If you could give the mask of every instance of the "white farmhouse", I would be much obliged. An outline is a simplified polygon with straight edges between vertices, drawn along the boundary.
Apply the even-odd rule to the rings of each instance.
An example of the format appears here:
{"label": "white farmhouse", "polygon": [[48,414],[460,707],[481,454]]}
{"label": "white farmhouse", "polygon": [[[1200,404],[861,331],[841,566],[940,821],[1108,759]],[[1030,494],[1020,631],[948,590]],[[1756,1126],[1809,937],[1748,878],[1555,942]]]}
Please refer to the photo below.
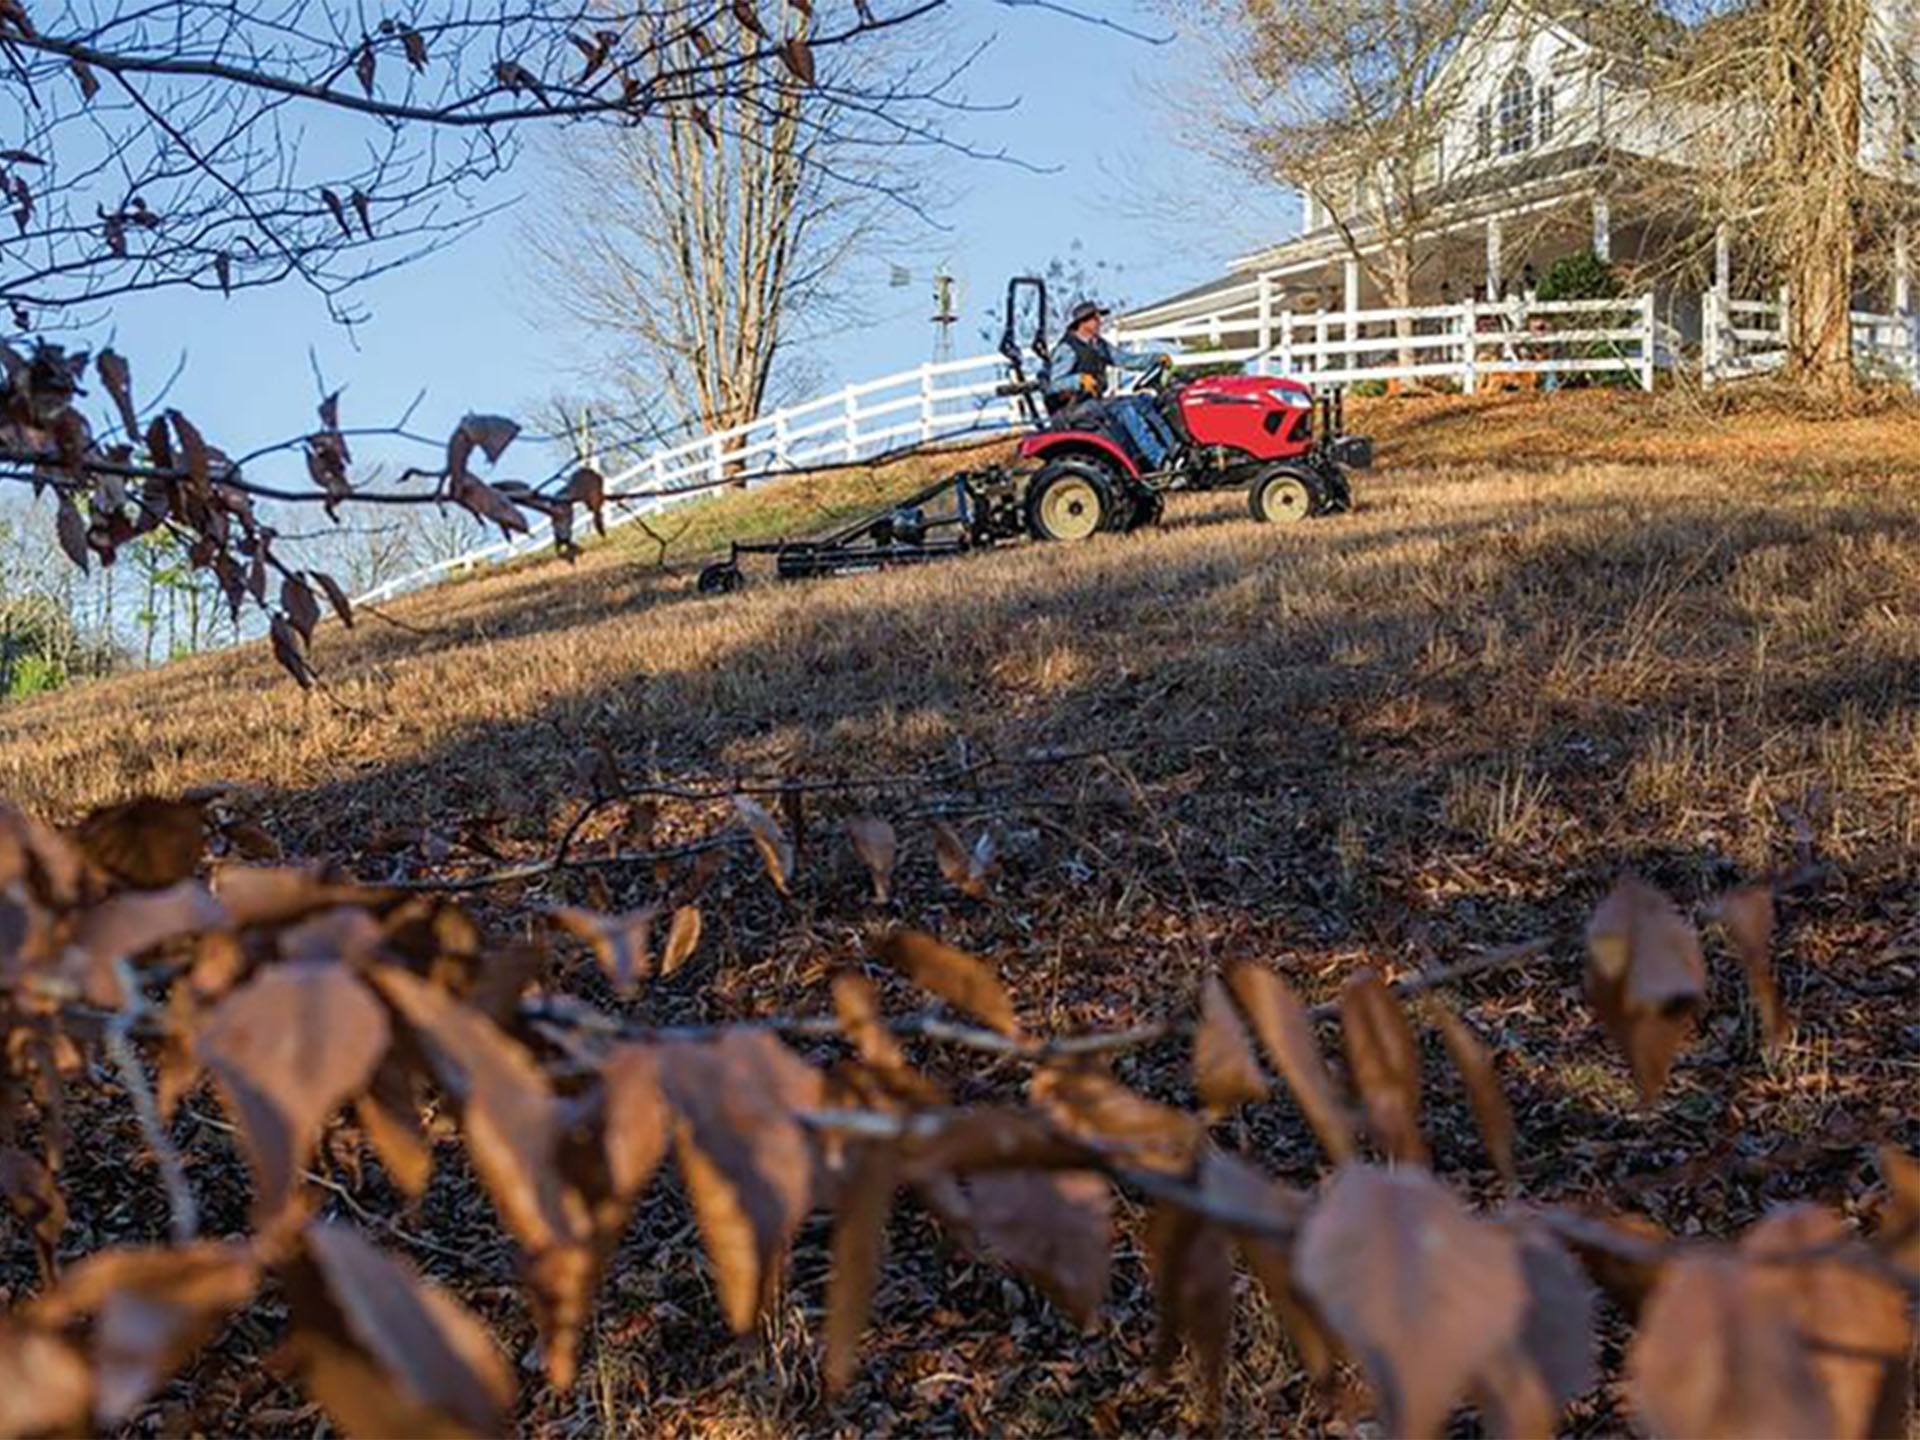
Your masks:
{"label": "white farmhouse", "polygon": [[[1463,36],[1434,84],[1448,96],[1446,120],[1420,169],[1410,304],[1420,306],[1499,301],[1528,291],[1558,258],[1588,249],[1610,262],[1635,290],[1652,294],[1663,333],[1690,342],[1701,338],[1703,294],[1725,294],[1739,264],[1738,238],[1704,232],[1690,200],[1708,157],[1764,142],[1764,123],[1751,106],[1733,98],[1710,107],[1677,101],[1662,84],[1667,61],[1687,37],[1683,27],[1601,4],[1579,8],[1516,0],[1484,14]],[[1303,199],[1301,232],[1289,240],[1235,259],[1226,275],[1128,314],[1129,333],[1199,333],[1195,323],[1235,308],[1247,313],[1256,290],[1260,312],[1349,314],[1392,306],[1379,281],[1381,252],[1397,237],[1382,232],[1365,175],[1355,174]],[[1876,0],[1875,41],[1864,69],[1863,161],[1881,175],[1920,183],[1920,24],[1913,0]],[[1902,235],[1863,272],[1876,291],[1861,301],[1898,318],[1915,308],[1908,248]]]}

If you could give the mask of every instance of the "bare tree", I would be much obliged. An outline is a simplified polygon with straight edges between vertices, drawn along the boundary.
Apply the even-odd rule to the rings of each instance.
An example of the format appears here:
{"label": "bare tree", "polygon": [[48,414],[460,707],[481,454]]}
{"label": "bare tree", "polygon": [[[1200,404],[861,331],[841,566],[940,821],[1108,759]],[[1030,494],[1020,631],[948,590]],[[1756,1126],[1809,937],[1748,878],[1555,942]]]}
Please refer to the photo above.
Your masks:
{"label": "bare tree", "polygon": [[[603,342],[605,366],[617,375],[629,408],[658,413],[666,425],[712,432],[745,423],[760,412],[782,353],[844,312],[832,285],[842,263],[878,226],[915,228],[921,216],[922,181],[903,161],[928,134],[919,112],[948,87],[951,70],[925,77],[913,61],[894,73],[890,51],[875,47],[823,58],[819,84],[772,69],[721,103],[666,125],[607,132],[590,144],[555,144],[549,151],[554,200],[533,211],[524,236],[541,299]],[[748,53],[757,41],[749,26],[708,33],[724,55]],[[804,35],[808,18],[796,12],[790,22]],[[884,104],[853,99],[884,93]]]}
{"label": "bare tree", "polygon": [[1169,10],[1195,18],[1194,33],[1210,38],[1221,85],[1210,84],[1204,97],[1187,97],[1202,117],[1192,132],[1213,138],[1219,154],[1301,194],[1312,219],[1330,225],[1392,308],[1411,306],[1417,277],[1431,258],[1434,210],[1444,202],[1445,142],[1472,78],[1450,63],[1469,27],[1495,25],[1508,12],[1497,0],[1169,0]]}
{"label": "bare tree", "polygon": [[[0,110],[8,125],[0,181],[17,233],[0,256],[0,302],[15,328],[0,350],[0,478],[52,492],[59,544],[76,566],[109,565],[128,543],[161,529],[174,536],[193,568],[214,578],[234,615],[250,603],[270,611],[276,654],[306,684],[319,590],[346,616],[347,599],[330,577],[284,561],[260,504],[455,506],[511,532],[546,514],[565,544],[577,505],[599,514],[605,485],[585,468],[530,485],[475,473],[497,461],[519,427],[497,416],[471,416],[445,438],[413,435],[402,426],[343,427],[335,397],[323,401],[315,431],[240,457],[226,455],[185,415],[141,401],[126,360],[109,349],[90,357],[55,344],[111,318],[114,299],[167,286],[218,292],[289,281],[313,287],[348,321],[353,284],[441,245],[487,213],[486,196],[532,123],[572,125],[581,144],[608,128],[659,129],[675,144],[789,134],[797,152],[837,117],[900,115],[894,138],[939,142],[908,109],[938,87],[837,60],[925,22],[946,0],[595,0],[591,3],[477,3],[431,15],[411,6],[387,14],[294,0],[267,12],[232,0],[29,8],[18,0],[0,0]],[[371,432],[429,445],[435,458],[384,487],[355,478],[351,444]],[[266,483],[257,473],[286,460],[305,464],[304,480]],[[749,142],[745,150],[778,175],[782,148]],[[324,144],[302,146],[305,121],[331,116]],[[748,258],[758,272],[796,261],[774,252]],[[724,198],[711,190],[680,199],[691,212]],[[776,197],[724,197],[745,209],[781,201]],[[716,335],[710,344],[739,348],[738,336]]]}

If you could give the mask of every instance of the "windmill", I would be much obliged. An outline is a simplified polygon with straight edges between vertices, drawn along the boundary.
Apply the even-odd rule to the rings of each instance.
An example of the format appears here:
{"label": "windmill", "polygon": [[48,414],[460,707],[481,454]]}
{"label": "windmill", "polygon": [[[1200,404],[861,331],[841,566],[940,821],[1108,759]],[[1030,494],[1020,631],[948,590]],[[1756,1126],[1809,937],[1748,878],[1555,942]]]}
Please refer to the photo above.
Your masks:
{"label": "windmill", "polygon": [[935,331],[932,359],[937,363],[953,359],[953,328],[959,317],[960,283],[952,273],[947,262],[942,261],[930,275],[917,274],[906,266],[890,265],[889,287],[895,289],[906,288],[917,282],[930,283],[934,312],[931,318]]}

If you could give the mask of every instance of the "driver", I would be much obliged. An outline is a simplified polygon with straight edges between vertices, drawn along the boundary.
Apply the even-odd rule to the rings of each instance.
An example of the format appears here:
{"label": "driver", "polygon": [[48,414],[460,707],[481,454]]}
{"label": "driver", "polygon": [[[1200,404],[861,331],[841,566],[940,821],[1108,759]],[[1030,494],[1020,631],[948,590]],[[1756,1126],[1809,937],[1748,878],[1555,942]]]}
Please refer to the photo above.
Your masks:
{"label": "driver", "polygon": [[1169,363],[1167,354],[1114,349],[1101,335],[1102,319],[1111,312],[1088,300],[1074,306],[1061,339],[1049,357],[1047,395],[1051,407],[1058,411],[1102,401],[1101,410],[1117,419],[1148,471],[1162,469],[1174,445],[1174,437],[1153,396],[1142,394],[1109,397],[1112,370],[1154,370]]}

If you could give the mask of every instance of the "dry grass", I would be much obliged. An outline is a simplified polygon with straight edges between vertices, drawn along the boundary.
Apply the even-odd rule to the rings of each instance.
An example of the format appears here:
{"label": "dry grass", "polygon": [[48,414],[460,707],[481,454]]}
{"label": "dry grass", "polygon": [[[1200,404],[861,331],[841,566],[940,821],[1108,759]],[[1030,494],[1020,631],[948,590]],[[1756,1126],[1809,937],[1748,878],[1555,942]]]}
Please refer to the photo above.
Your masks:
{"label": "dry grass", "polygon": [[[1911,888],[1920,821],[1920,416],[1908,408],[1832,423],[1756,414],[1704,418],[1675,400],[1596,395],[1406,402],[1361,411],[1382,445],[1356,514],[1282,531],[1248,521],[1237,495],[1182,500],[1159,531],[1070,549],[1022,547],[911,571],[703,598],[623,545],[413,598],[349,635],[329,626],[319,649],[331,696],[302,696],[257,653],[207,658],[0,712],[0,787],[23,804],[59,815],[135,792],[225,780],[255,788],[257,811],[290,848],[377,874],[480,816],[495,848],[539,854],[566,824],[583,790],[575,762],[605,739],[631,775],[882,777],[1052,751],[1105,753],[1024,771],[1019,782],[878,791],[860,804],[902,822],[902,911],[998,958],[1033,1025],[1086,1026],[1183,1007],[1205,968],[1236,955],[1277,956],[1316,994],[1361,962],[1397,968],[1547,931],[1565,940],[1537,972],[1484,980],[1463,1003],[1501,1048],[1536,1194],[1627,1203],[1663,1221],[1724,1229],[1785,1196],[1856,1197],[1867,1136],[1914,1141],[1913,1042],[1888,995],[1912,996],[1920,940]],[[539,1397],[527,1418],[565,1433],[757,1433],[903,1425],[1027,1434],[1179,1428],[1193,1413],[1142,1375],[1151,1315],[1138,1262],[1121,1263],[1110,1321],[1082,1340],[1026,1289],[936,1245],[915,1216],[898,1222],[869,1377],[844,1411],[822,1410],[801,1311],[819,1305],[824,1257],[816,1232],[803,1239],[789,1314],[765,1359],[728,1352],[694,1273],[642,1247],[616,1281],[618,1341],[574,1398]],[[1839,883],[1787,909],[1781,980],[1801,1033],[1788,1064],[1761,1064],[1730,984],[1670,1102],[1646,1117],[1629,1114],[1621,1071],[1578,1005],[1574,960],[1581,917],[1620,866],[1633,864],[1689,904],[1793,855],[1793,817],[1803,817]],[[823,1008],[826,977],[857,954],[860,876],[829,828],[850,803],[818,804],[799,900],[784,908],[735,866],[703,961],[648,1003],[674,1017]],[[1007,867],[994,905],[963,903],[938,884],[919,819],[930,808],[999,826]],[[1236,1421],[1263,1430],[1321,1419],[1262,1316],[1250,1318],[1237,1363]],[[1310,1181],[1316,1158],[1288,1106],[1257,1106],[1237,1134],[1291,1179]],[[1436,1064],[1431,1093],[1441,1168],[1476,1184],[1484,1172],[1455,1083]],[[1169,1050],[1128,1062],[1128,1078],[1177,1097],[1182,1057]],[[584,894],[572,876],[494,902],[505,924],[533,901]],[[1582,1428],[1620,1428],[1604,1393],[1578,1408]],[[609,901],[638,901],[652,877],[614,872]],[[852,501],[812,481],[799,510]],[[719,818],[691,807],[668,822],[688,833]],[[1789,1135],[1802,1147],[1771,1165],[1754,1160]]]}

